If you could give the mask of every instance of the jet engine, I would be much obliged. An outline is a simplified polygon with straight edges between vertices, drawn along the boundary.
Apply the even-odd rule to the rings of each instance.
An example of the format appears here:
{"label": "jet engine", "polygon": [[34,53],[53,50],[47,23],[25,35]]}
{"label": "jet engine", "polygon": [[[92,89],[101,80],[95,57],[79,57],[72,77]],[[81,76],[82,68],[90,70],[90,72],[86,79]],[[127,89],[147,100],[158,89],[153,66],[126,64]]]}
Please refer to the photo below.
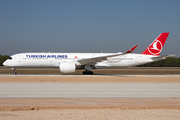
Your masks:
{"label": "jet engine", "polygon": [[60,72],[67,73],[75,72],[76,68],[76,67],[75,63],[71,62],[62,62],[64,63],[60,63],[59,66]]}

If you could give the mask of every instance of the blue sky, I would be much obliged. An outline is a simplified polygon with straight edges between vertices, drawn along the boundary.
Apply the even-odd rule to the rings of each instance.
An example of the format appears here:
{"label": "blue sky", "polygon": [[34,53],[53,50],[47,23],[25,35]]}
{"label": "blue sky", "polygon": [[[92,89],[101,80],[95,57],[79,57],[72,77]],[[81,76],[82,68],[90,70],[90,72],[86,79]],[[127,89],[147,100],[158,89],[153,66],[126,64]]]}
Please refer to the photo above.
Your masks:
{"label": "blue sky", "polygon": [[180,0],[0,0],[0,54],[5,55],[10,55],[23,52],[91,52],[123,52],[137,44],[138,46],[134,52],[137,53],[142,53],[151,42],[162,32],[170,32],[170,33],[161,55],[176,54],[176,57],[180,57],[180,6]]}

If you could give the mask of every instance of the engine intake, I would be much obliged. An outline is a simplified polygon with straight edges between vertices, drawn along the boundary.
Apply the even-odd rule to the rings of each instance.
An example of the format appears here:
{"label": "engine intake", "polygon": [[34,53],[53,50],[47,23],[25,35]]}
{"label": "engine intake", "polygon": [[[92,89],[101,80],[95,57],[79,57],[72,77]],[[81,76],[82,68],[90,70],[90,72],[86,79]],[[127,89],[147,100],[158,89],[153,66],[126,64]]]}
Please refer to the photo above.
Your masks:
{"label": "engine intake", "polygon": [[71,62],[62,62],[64,63],[60,63],[59,66],[60,72],[67,73],[75,72],[76,68],[76,67],[75,63]]}

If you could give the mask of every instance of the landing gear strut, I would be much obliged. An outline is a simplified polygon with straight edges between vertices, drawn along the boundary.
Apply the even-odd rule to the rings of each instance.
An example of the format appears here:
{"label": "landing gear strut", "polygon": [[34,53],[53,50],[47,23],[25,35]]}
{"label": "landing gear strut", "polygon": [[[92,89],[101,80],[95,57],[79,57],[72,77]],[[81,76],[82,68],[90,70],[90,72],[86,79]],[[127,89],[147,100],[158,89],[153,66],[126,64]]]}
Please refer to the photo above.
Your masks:
{"label": "landing gear strut", "polygon": [[87,71],[83,71],[83,73],[84,75],[89,74],[91,74],[92,76],[93,72],[92,71],[86,70]]}
{"label": "landing gear strut", "polygon": [[18,73],[14,70],[16,70],[16,68],[12,68],[13,70],[13,74],[16,75]]}

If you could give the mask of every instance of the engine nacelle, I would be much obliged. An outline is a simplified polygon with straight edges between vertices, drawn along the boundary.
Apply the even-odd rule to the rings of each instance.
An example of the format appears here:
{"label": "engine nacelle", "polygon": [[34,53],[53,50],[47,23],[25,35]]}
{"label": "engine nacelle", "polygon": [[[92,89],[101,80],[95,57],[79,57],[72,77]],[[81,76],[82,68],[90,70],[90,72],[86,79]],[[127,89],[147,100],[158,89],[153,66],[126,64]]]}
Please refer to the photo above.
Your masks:
{"label": "engine nacelle", "polygon": [[60,72],[67,73],[75,72],[76,68],[76,67],[75,63],[71,62],[63,62],[65,63],[60,63],[59,66]]}

